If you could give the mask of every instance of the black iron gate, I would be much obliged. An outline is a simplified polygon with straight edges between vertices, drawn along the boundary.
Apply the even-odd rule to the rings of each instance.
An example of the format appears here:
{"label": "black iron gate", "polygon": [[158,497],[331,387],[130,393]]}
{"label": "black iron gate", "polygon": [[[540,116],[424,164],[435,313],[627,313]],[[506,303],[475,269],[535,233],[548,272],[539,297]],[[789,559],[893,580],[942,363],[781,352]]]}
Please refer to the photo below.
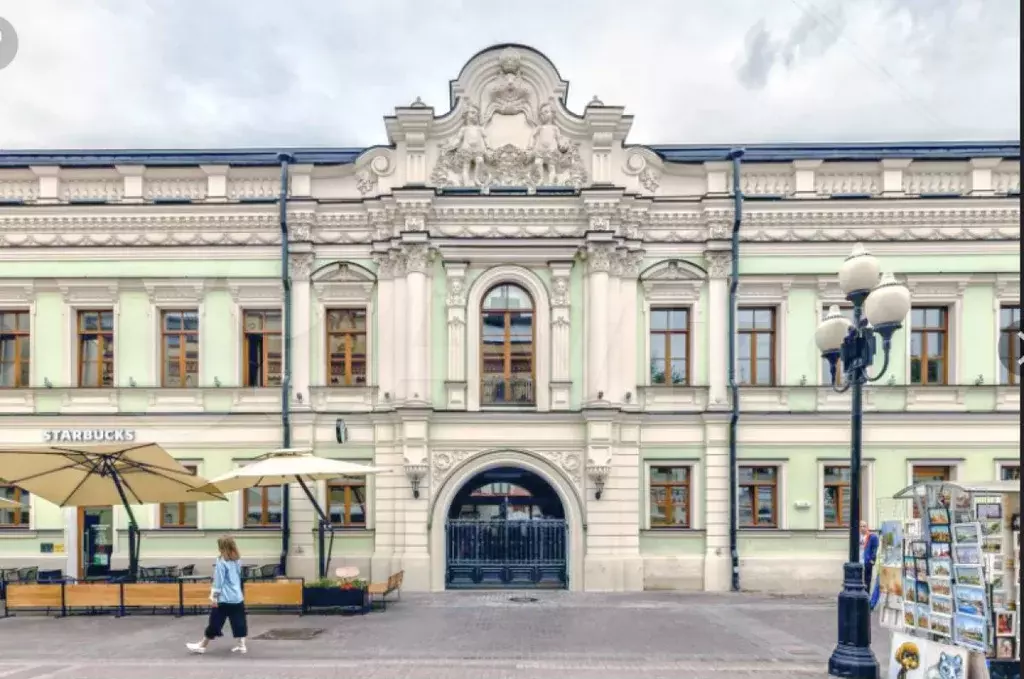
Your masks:
{"label": "black iron gate", "polygon": [[485,520],[449,519],[446,525],[446,554],[447,562],[446,583],[448,588],[514,588],[565,588],[567,584],[567,525],[564,519],[504,520]]}

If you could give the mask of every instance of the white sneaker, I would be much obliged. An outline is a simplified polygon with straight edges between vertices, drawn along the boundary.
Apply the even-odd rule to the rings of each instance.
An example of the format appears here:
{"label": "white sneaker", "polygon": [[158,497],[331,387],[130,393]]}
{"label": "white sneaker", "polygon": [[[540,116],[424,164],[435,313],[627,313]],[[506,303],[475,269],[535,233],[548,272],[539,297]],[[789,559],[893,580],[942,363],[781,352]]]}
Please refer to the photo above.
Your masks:
{"label": "white sneaker", "polygon": [[233,653],[243,654],[243,655],[247,653],[247,647],[245,646],[239,645],[232,648],[231,651]]}
{"label": "white sneaker", "polygon": [[189,652],[195,654],[204,654],[207,649],[203,645],[197,642],[193,642],[191,643],[187,643],[186,646]]}

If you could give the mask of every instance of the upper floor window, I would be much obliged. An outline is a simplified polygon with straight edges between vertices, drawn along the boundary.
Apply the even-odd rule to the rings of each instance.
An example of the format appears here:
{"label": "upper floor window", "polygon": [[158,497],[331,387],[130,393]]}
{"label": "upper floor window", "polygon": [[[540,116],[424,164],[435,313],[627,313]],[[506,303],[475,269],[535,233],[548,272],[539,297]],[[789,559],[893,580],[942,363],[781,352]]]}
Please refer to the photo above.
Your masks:
{"label": "upper floor window", "polygon": [[776,379],[776,309],[768,307],[741,307],[737,309],[738,345],[737,374],[739,383],[743,385],[774,386]]}
{"label": "upper floor window", "polygon": [[999,383],[1013,385],[1018,383],[1017,371],[1021,369],[1020,363],[1022,342],[1019,336],[1021,330],[1021,310],[1019,306],[1003,306],[1000,310],[1000,327],[999,344],[1000,370]]}
{"label": "upper floor window", "polygon": [[330,481],[327,485],[328,497],[328,514],[333,525],[347,527],[366,527],[366,484],[364,478],[341,478]]}
{"label": "upper floor window", "polygon": [[1006,463],[1001,465],[1000,466],[1000,480],[1005,481],[1020,481],[1020,463]]}
{"label": "upper floor window", "polygon": [[194,387],[198,385],[199,373],[199,319],[198,312],[193,310],[187,311],[176,310],[162,312],[161,338],[162,362],[161,387]]}
{"label": "upper floor window", "polygon": [[250,387],[267,387],[280,386],[282,382],[282,318],[280,310],[248,310],[243,312],[243,385]]}
{"label": "upper floor window", "polygon": [[[836,372],[834,379],[831,377],[829,362],[826,358],[822,358],[822,384],[827,385],[831,383],[835,386],[841,386],[843,383],[843,365],[841,360],[837,361]],[[853,310],[851,306],[841,306],[840,311],[844,317],[853,323]],[[822,310],[822,321],[827,313],[827,309]]]}
{"label": "upper floor window", "polygon": [[910,384],[923,385],[944,385],[948,383],[948,309],[944,307],[913,307],[911,313],[910,378]]}
{"label": "upper floor window", "polygon": [[0,387],[15,388],[24,388],[29,386],[30,378],[30,319],[28,311],[0,311]]}
{"label": "upper floor window", "polygon": [[652,308],[650,314],[650,374],[651,384],[662,385],[684,385],[689,383],[690,315],[689,308]]}
{"label": "upper floor window", "polygon": [[249,488],[242,492],[243,504],[244,528],[277,528],[281,526],[283,506],[283,491],[281,486],[271,486],[267,487]]}
{"label": "upper floor window", "polygon": [[78,387],[114,387],[114,312],[110,310],[80,310],[77,314],[78,380]]}
{"label": "upper floor window", "polygon": [[535,375],[535,317],[533,301],[525,290],[513,284],[501,284],[491,289],[484,297],[481,313],[481,404],[486,405],[531,405],[535,403],[533,384]]}
{"label": "upper floor window", "polygon": [[8,529],[12,528],[25,529],[30,528],[30,494],[18,487],[7,485],[0,485],[0,498],[6,499],[21,505],[21,507],[11,507],[0,504],[0,528]]}
{"label": "upper floor window", "polygon": [[327,371],[329,386],[365,386],[367,381],[367,320],[366,311],[361,309],[331,309],[326,312]]}
{"label": "upper floor window", "polygon": [[[193,529],[198,528],[198,502],[177,502],[175,503],[164,503],[160,505],[159,511],[161,528],[184,528]],[[198,475],[198,469],[195,463],[182,463],[183,467],[193,475]]]}

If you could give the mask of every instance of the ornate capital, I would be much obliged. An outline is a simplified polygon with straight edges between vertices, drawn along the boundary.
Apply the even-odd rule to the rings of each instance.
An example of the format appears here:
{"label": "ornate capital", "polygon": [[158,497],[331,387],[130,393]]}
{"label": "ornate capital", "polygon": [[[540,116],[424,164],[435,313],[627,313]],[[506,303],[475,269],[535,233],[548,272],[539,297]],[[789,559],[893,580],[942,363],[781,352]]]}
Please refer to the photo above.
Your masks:
{"label": "ornate capital", "polygon": [[300,253],[298,254],[290,254],[289,259],[289,276],[292,280],[301,281],[308,281],[310,278],[314,261],[314,257],[313,253]]}
{"label": "ornate capital", "polygon": [[711,251],[705,253],[705,260],[707,264],[709,278],[724,278],[729,276],[731,269],[731,253],[724,251]]}
{"label": "ornate capital", "polygon": [[435,253],[429,244],[421,243],[403,246],[401,254],[404,265],[404,269],[405,273],[416,273],[429,274],[434,259]]}
{"label": "ornate capital", "polygon": [[591,243],[586,246],[584,253],[588,274],[602,272],[606,273],[611,271],[615,252],[615,245],[612,243]]}
{"label": "ornate capital", "polygon": [[644,259],[645,254],[643,250],[621,250],[616,253],[617,266],[616,264],[616,274],[624,278],[637,278]]}

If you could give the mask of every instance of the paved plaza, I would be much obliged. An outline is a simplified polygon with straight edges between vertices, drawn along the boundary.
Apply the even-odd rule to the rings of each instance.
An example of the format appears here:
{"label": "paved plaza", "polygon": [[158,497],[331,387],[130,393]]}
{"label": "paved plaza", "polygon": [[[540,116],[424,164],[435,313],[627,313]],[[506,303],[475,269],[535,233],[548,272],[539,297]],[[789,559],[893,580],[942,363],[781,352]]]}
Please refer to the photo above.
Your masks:
{"label": "paved plaza", "polygon": [[[231,656],[229,639],[221,640],[204,656],[188,656],[183,644],[200,636],[206,618],[158,616],[48,618],[30,615],[0,620],[0,679],[306,679],[358,678],[363,679],[599,679],[678,679],[682,677],[717,679],[826,677],[825,663],[835,639],[835,599],[674,593],[602,594],[503,591],[405,595],[386,611],[351,617],[329,616],[263,615],[249,618],[252,638],[271,630],[306,628],[323,630],[309,641],[252,641],[247,657]],[[888,634],[875,628],[876,655],[884,658]],[[531,602],[512,602],[513,597],[537,598]]]}

